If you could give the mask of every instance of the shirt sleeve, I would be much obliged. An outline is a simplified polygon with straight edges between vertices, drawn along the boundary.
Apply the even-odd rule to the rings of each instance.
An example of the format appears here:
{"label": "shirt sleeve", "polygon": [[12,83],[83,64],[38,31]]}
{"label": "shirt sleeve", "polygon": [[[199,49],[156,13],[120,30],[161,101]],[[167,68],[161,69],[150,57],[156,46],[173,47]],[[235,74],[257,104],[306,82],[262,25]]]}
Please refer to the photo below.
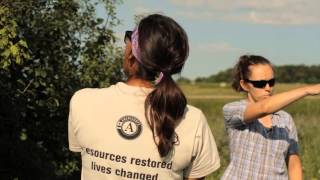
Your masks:
{"label": "shirt sleeve", "polygon": [[219,168],[220,166],[220,160],[218,152],[214,138],[208,124],[206,119],[202,112],[201,113],[200,118],[201,120],[197,128],[197,130],[193,149],[192,156],[192,161],[190,165],[185,169],[184,173],[184,177],[191,178],[199,178],[204,177],[208,175]]}
{"label": "shirt sleeve", "polygon": [[77,140],[75,127],[74,126],[74,121],[75,121],[73,113],[73,108],[74,96],[73,96],[70,102],[69,112],[68,121],[68,135],[69,149],[72,151],[77,152],[81,152],[82,149]]}
{"label": "shirt sleeve", "polygon": [[241,126],[246,125],[244,121],[244,113],[246,109],[246,103],[240,102],[242,101],[236,101],[238,102],[233,102],[225,105],[223,108],[224,121],[225,123],[226,128],[235,128]]}
{"label": "shirt sleeve", "polygon": [[297,154],[299,153],[298,136],[296,127],[294,122],[291,116],[288,113],[289,123],[289,144],[288,155]]}

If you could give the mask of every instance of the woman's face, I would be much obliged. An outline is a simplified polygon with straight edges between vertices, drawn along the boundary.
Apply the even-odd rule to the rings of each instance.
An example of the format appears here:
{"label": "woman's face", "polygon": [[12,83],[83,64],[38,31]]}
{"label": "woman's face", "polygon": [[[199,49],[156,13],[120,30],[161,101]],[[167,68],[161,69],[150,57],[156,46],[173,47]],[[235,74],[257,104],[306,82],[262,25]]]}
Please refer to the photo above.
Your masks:
{"label": "woman's face", "polygon": [[[271,96],[272,95],[274,82],[272,83],[261,83],[262,80],[267,81],[274,79],[274,74],[273,70],[271,66],[267,64],[256,64],[258,65],[253,65],[249,66],[250,74],[248,78],[248,80],[242,82],[243,86],[248,93],[249,102],[250,101],[254,101],[255,102],[260,101]],[[261,87],[261,84],[265,84],[266,85]],[[256,81],[261,81],[259,82],[257,83]]]}
{"label": "woman's face", "polygon": [[126,75],[129,76],[130,76],[130,69],[131,71],[130,67],[129,62],[132,57],[132,45],[131,41],[132,31],[126,31],[124,37],[125,48],[124,49],[124,54],[123,69]]}
{"label": "woman's face", "polygon": [[129,60],[130,59],[132,55],[131,50],[132,52],[131,46],[131,42],[126,42],[124,53],[123,69],[126,75],[129,76],[130,73],[128,72],[130,71]]}

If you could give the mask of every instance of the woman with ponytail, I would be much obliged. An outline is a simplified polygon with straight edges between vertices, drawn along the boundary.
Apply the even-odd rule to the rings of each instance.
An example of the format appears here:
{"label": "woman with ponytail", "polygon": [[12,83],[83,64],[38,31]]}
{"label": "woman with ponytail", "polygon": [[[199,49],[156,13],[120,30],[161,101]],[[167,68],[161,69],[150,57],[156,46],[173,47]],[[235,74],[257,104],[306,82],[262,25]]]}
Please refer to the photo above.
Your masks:
{"label": "woman with ponytail", "polygon": [[220,167],[220,161],[215,142],[205,117],[200,110],[187,104],[186,97],[172,78],[173,74],[180,73],[188,56],[189,48],[187,35],[181,26],[171,18],[157,14],[153,14],[142,19],[133,31],[127,31],[125,35],[125,47],[123,69],[128,78],[125,84],[120,82],[107,88],[97,89],[84,89],[75,93],[70,102],[69,125],[69,147],[71,151],[81,152],[82,160],[82,179],[134,179],[163,180],[202,179]]}
{"label": "woman with ponytail", "polygon": [[273,95],[273,88],[275,84],[275,78],[272,66],[269,60],[261,56],[253,55],[244,55],[239,58],[238,62],[235,66],[232,87],[238,92],[244,92],[247,97],[246,99],[229,103],[224,106],[223,109],[225,124],[230,140],[230,163],[221,180],[246,180],[257,179],[261,180],[270,179],[279,179],[302,180],[302,167],[299,155],[297,130],[291,116],[281,109],[294,102],[308,95],[316,95],[320,94],[320,84],[316,85],[311,85],[299,88],[278,94]]}

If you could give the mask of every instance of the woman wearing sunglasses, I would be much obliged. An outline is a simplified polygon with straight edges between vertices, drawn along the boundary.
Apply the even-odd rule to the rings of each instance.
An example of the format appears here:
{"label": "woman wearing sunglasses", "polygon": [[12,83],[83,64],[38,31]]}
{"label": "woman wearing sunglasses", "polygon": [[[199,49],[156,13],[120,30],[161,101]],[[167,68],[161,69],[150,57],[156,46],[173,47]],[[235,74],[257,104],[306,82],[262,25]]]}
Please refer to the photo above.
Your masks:
{"label": "woman wearing sunglasses", "polygon": [[302,179],[302,167],[298,152],[298,140],[296,127],[290,115],[281,109],[290,104],[308,95],[316,95],[320,93],[320,85],[307,86],[282,93],[274,95],[272,94],[275,83],[275,77],[271,63],[265,58],[261,56],[251,55],[245,55],[240,57],[234,69],[234,74],[232,87],[239,92],[244,92],[248,95],[246,99],[226,104],[223,109],[225,123],[230,140],[229,144],[230,150],[230,163],[225,172],[222,178],[223,180],[236,179],[257,179],[261,180],[266,179],[291,179]]}
{"label": "woman wearing sunglasses", "polygon": [[189,48],[187,35],[181,26],[171,18],[161,15],[156,14],[144,17],[133,31],[127,31],[125,35],[125,46],[123,69],[128,78],[125,84],[120,82],[107,88],[97,89],[84,89],[79,91],[73,96],[70,104],[69,127],[69,147],[72,151],[81,152],[82,158],[82,179],[100,180],[105,179],[132,179],[161,180],[202,179],[207,175],[219,168],[220,162],[215,142],[205,117],[203,113],[197,108],[187,105],[186,97],[172,78],[173,74],[180,73],[187,59]]}

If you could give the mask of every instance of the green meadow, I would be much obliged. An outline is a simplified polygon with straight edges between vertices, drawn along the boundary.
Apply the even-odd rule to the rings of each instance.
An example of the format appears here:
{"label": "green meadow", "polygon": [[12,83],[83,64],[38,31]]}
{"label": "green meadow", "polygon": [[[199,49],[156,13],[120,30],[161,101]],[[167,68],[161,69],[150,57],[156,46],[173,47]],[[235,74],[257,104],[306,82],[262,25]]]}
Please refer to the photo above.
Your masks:
{"label": "green meadow", "polygon": [[[223,105],[229,102],[241,99],[245,97],[244,94],[237,93],[232,90],[229,85],[223,83],[219,84],[180,84],[180,86],[186,95],[188,100],[188,103],[201,109],[206,116],[216,141],[221,160],[221,168],[205,179],[220,179],[229,162],[228,138],[226,132],[223,121],[222,110]],[[319,179],[320,175],[320,96],[316,96],[312,97],[307,97],[288,106],[285,110],[292,115],[298,130],[300,150],[300,155],[302,160],[304,179],[313,180]],[[302,86],[302,84],[277,84],[274,93],[277,93],[292,89],[296,87]]]}

